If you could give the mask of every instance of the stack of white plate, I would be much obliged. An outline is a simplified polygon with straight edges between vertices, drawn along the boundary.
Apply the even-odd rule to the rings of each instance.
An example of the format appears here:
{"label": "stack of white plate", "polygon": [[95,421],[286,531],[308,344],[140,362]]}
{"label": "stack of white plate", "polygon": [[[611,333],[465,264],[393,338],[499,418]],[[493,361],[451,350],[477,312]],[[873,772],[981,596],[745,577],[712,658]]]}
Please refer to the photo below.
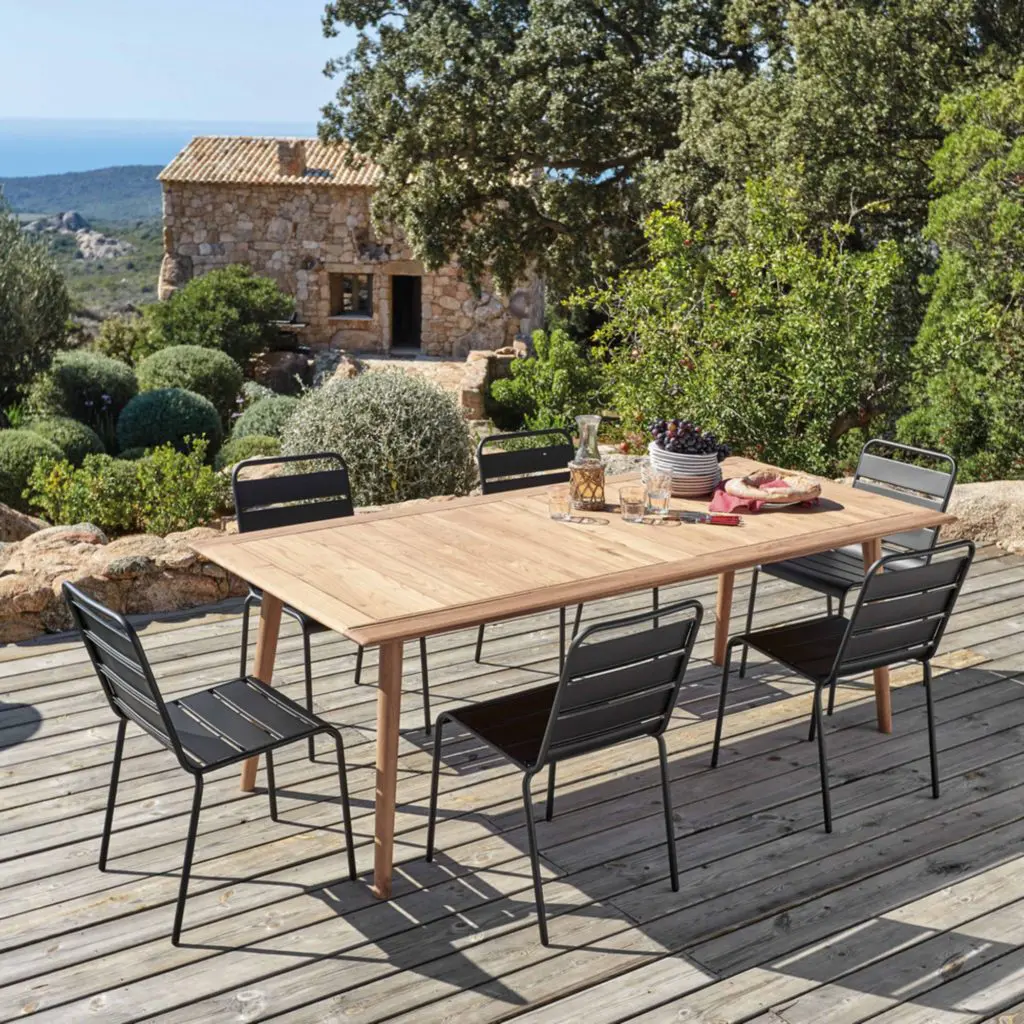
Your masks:
{"label": "stack of white plate", "polygon": [[652,441],[649,445],[649,455],[652,466],[671,475],[673,495],[679,497],[699,497],[709,495],[721,480],[722,476],[718,460],[717,454],[690,455],[673,453],[659,447]]}

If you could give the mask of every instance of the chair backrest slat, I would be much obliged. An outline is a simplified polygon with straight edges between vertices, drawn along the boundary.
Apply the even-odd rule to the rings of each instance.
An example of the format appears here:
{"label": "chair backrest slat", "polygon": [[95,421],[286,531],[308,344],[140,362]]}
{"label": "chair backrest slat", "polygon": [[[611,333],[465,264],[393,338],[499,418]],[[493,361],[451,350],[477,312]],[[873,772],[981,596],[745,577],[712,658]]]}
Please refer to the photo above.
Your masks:
{"label": "chair backrest slat", "polygon": [[866,577],[833,665],[833,674],[850,674],[907,660],[924,660],[933,656],[938,647],[973,559],[975,547],[971,541],[955,541],[936,546],[922,555],[925,564],[906,567],[906,557],[899,553],[880,559]]}
{"label": "chair backrest slat", "polygon": [[[943,511],[947,508],[956,478],[957,470],[956,461],[946,454],[879,439],[872,439],[863,446],[853,481],[853,487],[907,503]],[[885,538],[885,545],[912,550],[926,550],[935,545],[940,527],[932,527],[919,530],[903,532]],[[909,462],[886,456],[882,452],[897,453],[918,461]],[[920,464],[926,461],[930,466]]]}
{"label": "chair backrest slat", "polygon": [[[628,738],[663,733],[673,710],[702,617],[702,608],[697,601],[685,601],[659,610],[593,626],[576,638],[568,652],[553,702],[538,759],[538,764],[579,753],[600,749]],[[655,617],[662,624],[652,629]]]}
{"label": "chair backrest slat", "polygon": [[[315,453],[301,456],[273,456],[248,459],[236,464],[232,472],[232,487],[239,533],[345,517],[354,514],[349,475],[343,459],[335,453]],[[287,466],[297,463],[319,467],[296,473],[286,473],[268,477],[246,478],[245,474],[255,466]]]}
{"label": "chair backrest slat", "polygon": [[[559,428],[545,429],[492,435],[482,439],[477,448],[477,462],[483,493],[488,494],[549,484],[563,483],[569,480],[568,464],[576,455],[569,431]],[[539,443],[533,447],[506,451],[499,448],[503,442],[531,439],[548,439],[548,443]]]}

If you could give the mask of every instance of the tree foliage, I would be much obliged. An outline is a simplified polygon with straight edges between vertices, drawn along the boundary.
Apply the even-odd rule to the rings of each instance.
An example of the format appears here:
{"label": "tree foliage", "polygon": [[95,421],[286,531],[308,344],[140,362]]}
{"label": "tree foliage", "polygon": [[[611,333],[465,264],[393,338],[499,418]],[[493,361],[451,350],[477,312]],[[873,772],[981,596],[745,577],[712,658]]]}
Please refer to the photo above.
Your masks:
{"label": "tree foliage", "polygon": [[8,208],[0,194],[0,366],[0,408],[17,401],[23,390],[38,372],[45,368],[66,337],[66,323],[71,311],[71,303],[62,277],[44,244],[32,239],[21,231],[18,220]]}

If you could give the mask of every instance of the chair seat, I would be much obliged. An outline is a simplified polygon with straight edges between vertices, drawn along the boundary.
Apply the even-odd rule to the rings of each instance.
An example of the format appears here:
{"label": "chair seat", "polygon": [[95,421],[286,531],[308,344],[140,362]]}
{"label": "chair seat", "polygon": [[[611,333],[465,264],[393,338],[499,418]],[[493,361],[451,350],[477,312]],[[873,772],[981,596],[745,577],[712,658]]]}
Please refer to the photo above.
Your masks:
{"label": "chair seat", "polygon": [[814,619],[747,634],[744,638],[751,647],[817,683],[824,683],[828,678],[841,642],[850,621],[844,617],[833,616]]}
{"label": "chair seat", "polygon": [[549,717],[558,683],[544,686],[460,708],[446,716],[462,725],[472,733],[522,767],[527,768],[535,765]]}
{"label": "chair seat", "polygon": [[193,764],[206,771],[272,748],[282,742],[307,737],[325,728],[326,724],[310,714],[298,704],[254,678],[239,678],[165,704],[186,756]]}
{"label": "chair seat", "polygon": [[[283,613],[297,620],[305,633],[318,633],[328,631],[328,628],[316,620],[290,605],[284,604],[282,609]],[[249,590],[251,599],[258,603],[262,602],[263,593],[260,588],[250,585]]]}
{"label": "chair seat", "polygon": [[[771,576],[838,598],[844,597],[849,591],[861,586],[864,580],[863,552],[858,544],[820,553],[761,566],[761,571]],[[924,564],[924,560],[909,554],[906,559],[892,564],[896,569],[916,567]],[[887,554],[895,553],[897,549],[885,548]]]}

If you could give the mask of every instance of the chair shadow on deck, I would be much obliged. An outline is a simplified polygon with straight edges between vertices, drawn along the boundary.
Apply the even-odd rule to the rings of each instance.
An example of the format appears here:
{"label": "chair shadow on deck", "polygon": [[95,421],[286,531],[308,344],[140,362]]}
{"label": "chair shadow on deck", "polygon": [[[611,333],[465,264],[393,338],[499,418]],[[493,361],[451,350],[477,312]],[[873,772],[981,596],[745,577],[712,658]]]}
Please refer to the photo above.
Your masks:
{"label": "chair shadow on deck", "polygon": [[29,704],[0,702],[0,751],[12,748],[30,739],[42,727],[43,715],[36,706]]}

